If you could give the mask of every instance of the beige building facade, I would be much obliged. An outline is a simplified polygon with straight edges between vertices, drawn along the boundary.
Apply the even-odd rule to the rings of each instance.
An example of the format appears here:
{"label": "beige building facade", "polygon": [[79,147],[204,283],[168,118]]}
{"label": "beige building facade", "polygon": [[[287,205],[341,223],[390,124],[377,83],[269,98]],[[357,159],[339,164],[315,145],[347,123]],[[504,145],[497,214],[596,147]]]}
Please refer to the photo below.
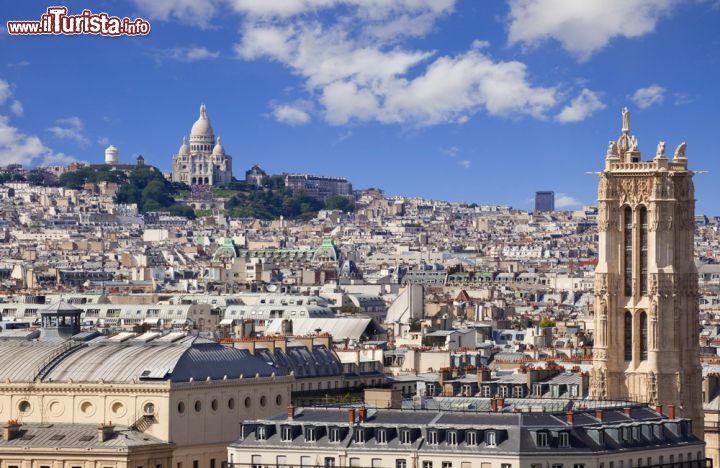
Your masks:
{"label": "beige building facade", "polygon": [[693,172],[689,170],[685,142],[679,145],[670,160],[665,153],[665,143],[661,141],[652,160],[641,161],[637,138],[630,134],[630,114],[625,108],[621,137],[609,144],[598,190],[599,259],[595,274],[595,327],[591,398],[601,400],[629,400],[666,406],[672,404],[676,406],[681,416],[692,419],[695,432],[702,437],[703,425],[701,389],[701,373],[698,348],[698,281],[693,252],[694,202]]}

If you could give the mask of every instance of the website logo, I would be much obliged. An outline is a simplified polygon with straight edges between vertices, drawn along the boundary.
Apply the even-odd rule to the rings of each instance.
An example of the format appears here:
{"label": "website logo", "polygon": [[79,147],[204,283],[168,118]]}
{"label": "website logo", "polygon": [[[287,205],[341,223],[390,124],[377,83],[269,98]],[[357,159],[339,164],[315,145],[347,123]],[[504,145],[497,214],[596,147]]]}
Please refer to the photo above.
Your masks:
{"label": "website logo", "polygon": [[7,32],[12,35],[64,35],[87,34],[110,36],[123,36],[148,35],[151,29],[150,23],[140,18],[131,21],[128,17],[121,18],[114,16],[110,16],[106,13],[94,13],[86,8],[80,15],[68,15],[67,7],[57,6],[47,8],[47,13],[42,15],[40,21],[7,21]]}

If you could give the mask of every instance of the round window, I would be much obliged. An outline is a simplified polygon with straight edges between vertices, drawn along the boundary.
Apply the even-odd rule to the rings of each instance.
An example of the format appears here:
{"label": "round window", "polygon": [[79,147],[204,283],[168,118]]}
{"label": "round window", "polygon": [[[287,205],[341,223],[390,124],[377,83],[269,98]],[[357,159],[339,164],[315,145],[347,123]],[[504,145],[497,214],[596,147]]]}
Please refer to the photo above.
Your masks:
{"label": "round window", "polygon": [[228,407],[230,410],[234,409],[235,405],[235,401],[234,398],[230,398],[228,401]]}
{"label": "round window", "polygon": [[80,408],[81,412],[85,414],[91,415],[94,411],[94,406],[91,402],[87,401],[81,403]]}
{"label": "round window", "polygon": [[217,399],[213,399],[211,403],[211,407],[213,411],[216,411],[218,408],[218,401]]}
{"label": "round window", "polygon": [[244,405],[247,409],[248,408],[251,406],[251,399],[250,397],[246,397],[244,401]]}
{"label": "round window", "polygon": [[26,400],[23,400],[19,402],[18,407],[19,411],[23,413],[29,413],[32,408],[30,402]]}
{"label": "round window", "polygon": [[124,415],[125,413],[125,409],[124,405],[120,402],[116,402],[111,405],[111,410],[115,415],[120,416]]}
{"label": "round window", "polygon": [[196,400],[194,404],[194,408],[196,412],[200,412],[201,410],[202,405],[200,401],[201,400]]}
{"label": "round window", "polygon": [[260,404],[262,407],[266,406],[267,401],[267,397],[265,396],[261,396],[260,400]]}
{"label": "round window", "polygon": [[143,411],[145,415],[154,415],[155,411],[155,405],[152,403],[146,403],[143,408]]}
{"label": "round window", "polygon": [[185,411],[185,403],[181,401],[182,402],[179,402],[177,407],[178,413],[183,414]]}
{"label": "round window", "polygon": [[278,394],[276,397],[275,402],[276,400],[276,405],[280,406],[282,403],[282,395]]}

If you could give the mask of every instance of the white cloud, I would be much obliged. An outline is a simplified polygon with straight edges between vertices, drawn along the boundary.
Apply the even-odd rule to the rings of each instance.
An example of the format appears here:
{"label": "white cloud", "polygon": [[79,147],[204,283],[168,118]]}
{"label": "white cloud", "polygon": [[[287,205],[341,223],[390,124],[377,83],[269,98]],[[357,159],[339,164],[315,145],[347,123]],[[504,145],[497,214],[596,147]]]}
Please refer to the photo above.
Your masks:
{"label": "white cloud", "polygon": [[556,120],[562,123],[578,122],[587,118],[597,111],[607,107],[600,100],[598,94],[586,88],[581,91],[581,93],[571,101],[569,105],[565,106],[561,112],[556,116]]}
{"label": "white cloud", "polygon": [[466,159],[465,159],[457,161],[459,162],[457,164],[466,169],[469,169],[471,165],[471,161]]}
{"label": "white cloud", "polygon": [[306,13],[316,13],[324,9],[339,7],[356,8],[362,17],[370,20],[410,12],[414,13],[421,12],[431,12],[438,14],[449,11],[453,8],[457,0],[230,0],[234,7],[238,11],[251,16],[269,18],[285,18]]}
{"label": "white cloud", "polygon": [[535,46],[548,39],[553,39],[559,42],[564,49],[582,61],[588,59],[592,54],[606,46],[610,40],[616,37],[635,38],[653,32],[658,21],[669,12],[679,0],[509,0],[510,7],[508,33],[509,44],[523,44],[527,46]]}
{"label": "white cloud", "polygon": [[168,49],[160,50],[157,55],[157,58],[161,60],[166,59],[182,62],[192,62],[200,60],[212,60],[218,58],[220,54],[218,51],[212,51],[204,47],[179,47]]}
{"label": "white cloud", "polygon": [[84,126],[82,120],[78,117],[74,116],[61,119],[55,121],[56,125],[47,129],[51,133],[56,137],[60,139],[66,139],[74,141],[82,147],[89,145],[89,140],[84,133]]}
{"label": "white cloud", "polygon": [[6,65],[10,68],[19,68],[24,67],[30,65],[30,62],[26,60],[21,60],[21,61],[13,63],[9,63]]}
{"label": "white cloud", "polygon": [[456,146],[450,146],[452,147],[444,148],[440,148],[440,151],[449,156],[454,158],[455,157],[460,153],[460,148]]}
{"label": "white cloud", "polygon": [[35,164],[44,166],[60,163],[66,164],[76,159],[62,153],[57,153],[45,146],[37,136],[24,134],[17,128],[10,125],[8,117],[0,115],[0,160],[5,164],[21,164],[27,167]]}
{"label": "white cloud", "polygon": [[109,145],[110,143],[110,139],[106,137],[102,136],[97,139],[98,146],[99,145],[104,147]]}
{"label": "white cloud", "polygon": [[636,90],[631,99],[639,108],[644,109],[648,108],[654,105],[661,104],[664,100],[666,89],[656,84]]}
{"label": "white cloud", "polygon": [[14,100],[10,107],[10,110],[17,116],[22,116],[24,113],[24,109],[22,103],[18,100]]}
{"label": "white cloud", "polygon": [[311,115],[307,109],[310,107],[303,102],[297,102],[297,103],[277,105],[273,107],[273,115],[276,121],[291,125],[301,125],[309,123],[311,120]]}
{"label": "white cloud", "polygon": [[10,85],[7,81],[0,79],[0,104],[4,103],[11,95],[12,93]]}
{"label": "white cloud", "polygon": [[212,19],[215,15],[220,2],[217,0],[133,0],[140,12],[146,20],[176,20],[182,23],[203,28],[210,28]]}
{"label": "white cloud", "polygon": [[575,208],[580,208],[583,204],[582,202],[571,196],[567,195],[563,193],[557,193],[555,196],[555,208],[558,210],[567,210]]}

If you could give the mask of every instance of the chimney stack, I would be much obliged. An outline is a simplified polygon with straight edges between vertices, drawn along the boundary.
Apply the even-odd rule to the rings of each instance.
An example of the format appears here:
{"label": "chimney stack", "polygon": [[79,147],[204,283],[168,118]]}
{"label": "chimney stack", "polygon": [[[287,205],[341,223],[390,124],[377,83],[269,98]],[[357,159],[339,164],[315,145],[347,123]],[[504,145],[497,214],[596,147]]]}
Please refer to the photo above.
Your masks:
{"label": "chimney stack", "polygon": [[3,437],[6,442],[14,439],[19,435],[20,431],[21,424],[16,420],[8,420],[6,425],[3,428]]}
{"label": "chimney stack", "polygon": [[655,412],[661,415],[663,414],[662,412],[663,408],[661,404],[660,406],[659,404],[655,406]]}
{"label": "chimney stack", "polygon": [[497,412],[497,402],[496,398],[492,397],[490,401],[490,407],[492,412]]}
{"label": "chimney stack", "polygon": [[574,425],[574,413],[572,410],[568,410],[566,413],[566,420],[567,424],[572,425]]}
{"label": "chimney stack", "polygon": [[350,426],[354,425],[355,421],[355,409],[353,408],[349,408],[348,411],[347,415],[348,417],[348,423]]}
{"label": "chimney stack", "polygon": [[359,418],[359,422],[363,423],[366,421],[367,415],[367,407],[364,405],[359,408],[358,413]]}
{"label": "chimney stack", "polygon": [[497,397],[497,411],[501,411],[504,407],[505,401],[503,397],[499,397],[498,399]]}
{"label": "chimney stack", "polygon": [[675,419],[676,415],[675,414],[675,405],[673,404],[669,404],[668,407],[668,418],[671,419]]}
{"label": "chimney stack", "polygon": [[107,424],[102,424],[98,427],[97,432],[97,436],[98,442],[104,442],[108,440],[114,433],[114,425],[110,422]]}
{"label": "chimney stack", "polygon": [[602,409],[596,409],[595,412],[595,418],[599,420],[601,423],[604,419],[604,413]]}
{"label": "chimney stack", "polygon": [[623,410],[624,415],[628,417],[632,417],[632,415],[631,408],[627,407],[626,406]]}
{"label": "chimney stack", "polygon": [[287,416],[288,420],[293,420],[295,415],[295,408],[293,404],[291,403],[287,408]]}

